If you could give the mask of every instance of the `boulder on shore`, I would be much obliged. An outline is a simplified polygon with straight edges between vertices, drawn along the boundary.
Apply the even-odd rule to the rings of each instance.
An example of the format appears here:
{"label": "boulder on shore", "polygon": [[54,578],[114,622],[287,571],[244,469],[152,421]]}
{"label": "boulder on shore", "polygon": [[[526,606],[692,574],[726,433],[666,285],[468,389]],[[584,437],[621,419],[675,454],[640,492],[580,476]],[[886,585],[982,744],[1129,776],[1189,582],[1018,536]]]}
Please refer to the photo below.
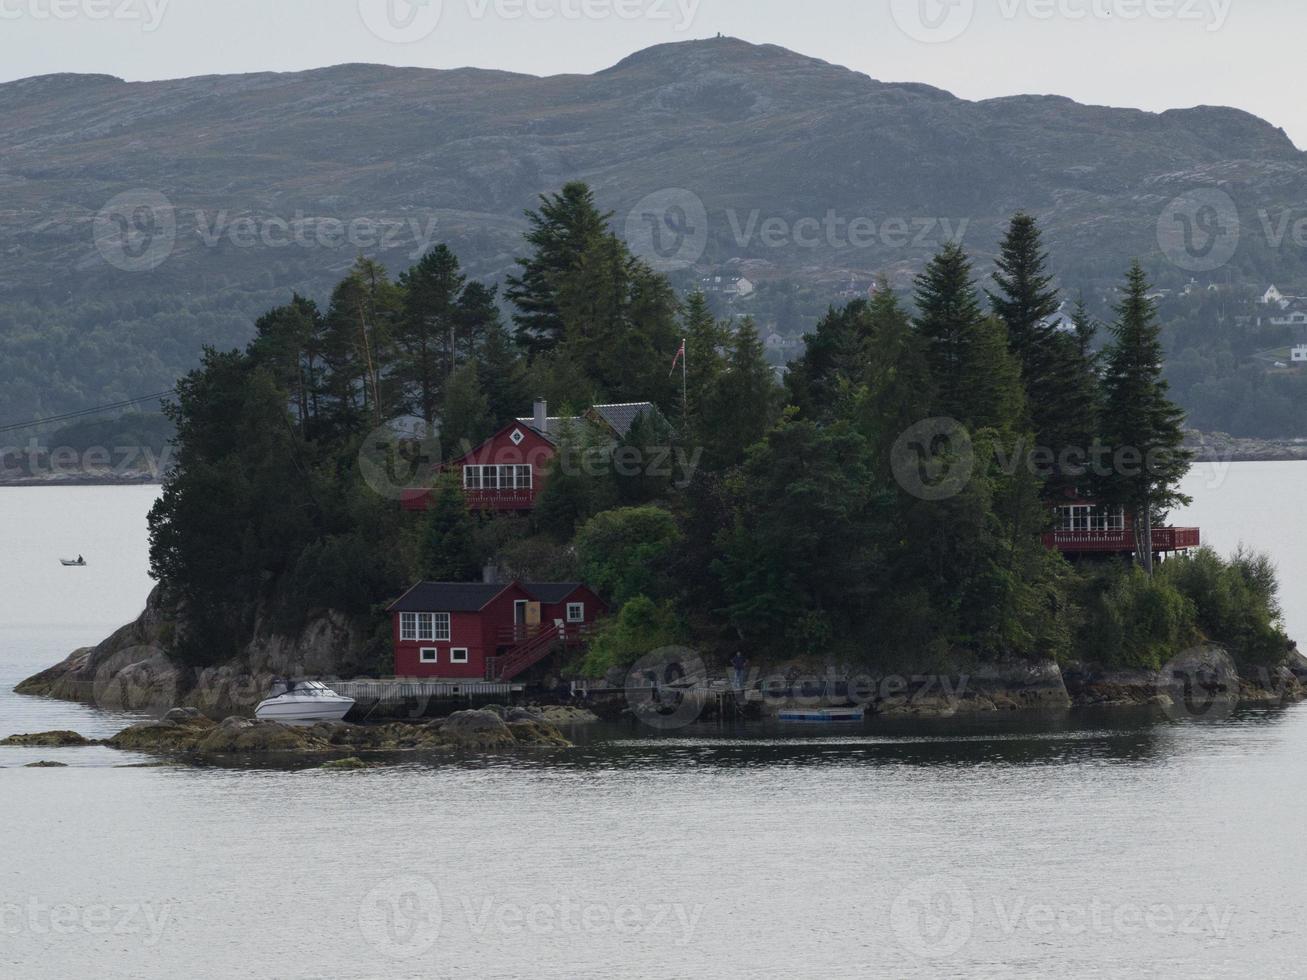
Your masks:
{"label": "boulder on shore", "polygon": [[68,731],[55,731],[43,733],[22,735],[13,735],[0,742],[0,746],[13,747],[78,747],[98,744],[77,733]]}

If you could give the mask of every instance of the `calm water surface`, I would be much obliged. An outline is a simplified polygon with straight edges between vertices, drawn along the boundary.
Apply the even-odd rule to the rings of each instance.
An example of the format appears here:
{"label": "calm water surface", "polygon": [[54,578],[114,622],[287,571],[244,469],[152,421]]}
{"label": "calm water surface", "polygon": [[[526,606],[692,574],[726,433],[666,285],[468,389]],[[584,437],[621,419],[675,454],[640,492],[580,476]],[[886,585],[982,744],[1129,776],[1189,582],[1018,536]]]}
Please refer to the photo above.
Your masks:
{"label": "calm water surface", "polygon": [[[1307,794],[1307,707],[1282,711],[1246,712],[1219,724],[1174,724],[1130,712],[890,726],[798,736],[786,731],[701,728],[664,738],[621,727],[578,733],[579,749],[511,759],[422,761],[358,774],[120,766],[145,760],[103,750],[0,750],[0,886],[0,977],[634,977],[838,975],[888,977],[1287,977],[1304,975],[1301,927],[1307,906],[1307,841],[1300,827]],[[0,490],[0,730],[70,728],[97,736],[122,728],[125,716],[11,694],[13,683],[135,616],[146,593],[144,516],[152,489]],[[1301,520],[1307,464],[1241,464],[1217,481],[1211,473],[1191,476],[1192,518],[1222,550],[1243,542],[1272,551],[1281,565],[1291,628],[1307,636],[1300,583],[1307,579],[1307,528]],[[37,758],[67,761],[72,769],[16,769]],[[91,568],[63,570],[56,559],[81,552]]]}

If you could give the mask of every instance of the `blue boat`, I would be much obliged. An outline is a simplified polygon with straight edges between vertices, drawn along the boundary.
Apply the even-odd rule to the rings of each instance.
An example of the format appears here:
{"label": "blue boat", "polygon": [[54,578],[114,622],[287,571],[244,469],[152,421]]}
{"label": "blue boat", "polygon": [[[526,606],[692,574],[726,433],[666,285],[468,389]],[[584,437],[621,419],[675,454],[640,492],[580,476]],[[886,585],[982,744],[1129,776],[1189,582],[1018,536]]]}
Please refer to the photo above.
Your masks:
{"label": "blue boat", "polygon": [[782,722],[811,723],[859,723],[864,720],[865,712],[862,707],[852,707],[848,708],[800,709],[789,709],[781,710],[778,714],[778,720]]}

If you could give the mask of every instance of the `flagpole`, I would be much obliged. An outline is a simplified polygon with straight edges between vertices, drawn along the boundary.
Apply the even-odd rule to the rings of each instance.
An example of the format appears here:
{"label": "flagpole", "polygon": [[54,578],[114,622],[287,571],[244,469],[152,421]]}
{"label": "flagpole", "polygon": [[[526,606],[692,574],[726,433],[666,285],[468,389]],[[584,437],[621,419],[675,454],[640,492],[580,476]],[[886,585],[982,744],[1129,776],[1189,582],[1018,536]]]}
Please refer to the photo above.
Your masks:
{"label": "flagpole", "polygon": [[683,415],[688,421],[688,338],[684,338],[682,348],[685,353],[682,359],[683,377]]}

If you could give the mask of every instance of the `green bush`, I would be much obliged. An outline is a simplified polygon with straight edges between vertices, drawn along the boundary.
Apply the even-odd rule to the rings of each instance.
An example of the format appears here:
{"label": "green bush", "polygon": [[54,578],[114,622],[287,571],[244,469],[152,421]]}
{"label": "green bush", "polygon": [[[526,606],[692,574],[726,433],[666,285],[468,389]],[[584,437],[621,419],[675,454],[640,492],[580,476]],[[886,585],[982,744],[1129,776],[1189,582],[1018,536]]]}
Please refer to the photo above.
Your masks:
{"label": "green bush", "polygon": [[1083,616],[1073,652],[1079,659],[1093,663],[1126,668],[1156,669],[1198,639],[1194,603],[1161,576],[1151,579],[1137,566],[1109,565],[1080,576],[1078,598]]}
{"label": "green bush", "polygon": [[1240,549],[1228,562],[1210,548],[1202,548],[1190,556],[1166,562],[1158,573],[1159,580],[1168,584],[1187,597],[1195,609],[1196,625],[1204,636],[1227,647],[1242,667],[1274,666],[1283,662],[1288,648],[1287,639],[1279,623],[1278,585],[1274,566],[1268,557]]}
{"label": "green bush", "polygon": [[637,596],[630,599],[617,615],[601,622],[592,638],[586,655],[581,665],[581,673],[588,677],[601,677],[615,666],[626,670],[643,656],[660,648],[681,643],[684,638],[683,629],[671,603],[657,604],[646,596]]}

